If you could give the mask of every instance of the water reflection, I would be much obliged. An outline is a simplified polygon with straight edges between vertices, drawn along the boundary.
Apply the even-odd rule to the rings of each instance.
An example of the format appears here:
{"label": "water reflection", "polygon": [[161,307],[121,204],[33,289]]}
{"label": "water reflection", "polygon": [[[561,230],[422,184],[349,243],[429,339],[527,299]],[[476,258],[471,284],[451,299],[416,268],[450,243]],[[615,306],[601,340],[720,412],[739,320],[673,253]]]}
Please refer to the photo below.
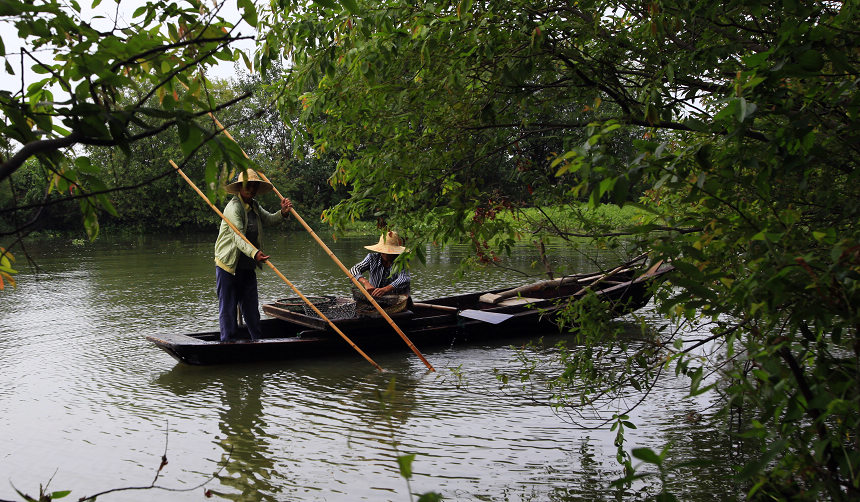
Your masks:
{"label": "water reflection", "polygon": [[272,484],[274,463],[263,408],[263,397],[266,374],[255,371],[239,374],[231,372],[213,377],[200,372],[190,372],[182,366],[177,366],[173,370],[163,373],[154,382],[190,403],[200,398],[208,402],[213,389],[217,389],[220,405],[217,410],[218,422],[218,432],[212,439],[222,452],[217,462],[218,472],[215,478],[221,487],[209,485],[212,493],[226,499],[239,501],[276,500],[277,486]]}
{"label": "water reflection", "polygon": [[222,457],[222,463],[226,462],[226,466],[218,478],[221,484],[234,489],[235,493],[212,491],[224,498],[237,501],[268,500],[275,500],[269,480],[272,476],[274,464],[267,440],[262,413],[262,404],[263,378],[258,374],[253,374],[235,380],[222,382],[222,407],[219,411],[220,420],[219,427],[221,434],[215,442],[226,451]]}
{"label": "water reflection", "polygon": [[[219,453],[213,460],[227,463],[211,490],[229,500],[406,500],[406,484],[397,471],[396,455],[415,453],[413,491],[438,491],[467,500],[630,500],[643,485],[632,489],[608,485],[623,474],[615,459],[614,433],[604,430],[585,430],[553,413],[540,389],[502,391],[494,384],[493,369],[505,367],[514,370],[515,348],[527,338],[427,352],[440,373],[430,375],[410,352],[382,355],[377,359],[388,371],[380,374],[359,357],[351,355],[315,362],[239,366],[204,370],[177,365],[157,377],[154,382],[193,408],[216,407],[217,425],[210,438]],[[707,420],[685,421],[692,404],[681,401],[685,390],[666,387],[655,390],[654,401],[643,407],[633,419],[641,428],[627,433],[631,445],[659,448],[669,439],[676,443],[678,459],[714,458],[711,481],[696,483],[698,493],[721,493],[726,470],[718,434]],[[526,350],[536,359],[546,359],[563,335],[545,337],[543,343]],[[677,491],[689,494],[688,486]]]}
{"label": "water reflection", "polygon": [[[220,451],[218,466],[224,466],[211,489],[213,494],[232,500],[279,500],[299,494],[328,493],[335,500],[350,493],[356,494],[355,500],[376,500],[379,491],[396,493],[406,488],[399,476],[392,441],[409,432],[404,430],[419,399],[415,395],[425,371],[413,372],[408,354],[391,361],[398,370],[379,373],[359,358],[347,356],[330,364],[292,364],[289,369],[277,364],[233,366],[216,373],[178,365],[158,375],[152,382],[192,407],[217,406],[217,432],[211,439]],[[388,480],[375,487],[349,491],[355,476],[379,476]],[[213,394],[217,395],[218,403],[213,402]]]}

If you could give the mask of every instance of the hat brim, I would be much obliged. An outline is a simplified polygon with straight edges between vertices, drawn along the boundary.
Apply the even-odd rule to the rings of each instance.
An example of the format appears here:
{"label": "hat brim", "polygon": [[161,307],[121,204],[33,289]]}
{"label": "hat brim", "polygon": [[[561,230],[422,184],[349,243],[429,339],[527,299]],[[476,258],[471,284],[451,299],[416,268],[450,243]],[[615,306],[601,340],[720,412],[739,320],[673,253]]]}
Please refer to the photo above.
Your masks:
{"label": "hat brim", "polygon": [[377,245],[363,246],[367,249],[371,251],[385,254],[389,254],[398,255],[404,253],[407,249],[403,246],[394,246],[382,244],[375,244]]}
{"label": "hat brim", "polygon": [[253,183],[258,185],[257,195],[261,195],[273,191],[273,185],[262,181],[252,180],[254,181],[245,181],[247,182],[237,181],[229,184],[225,186],[225,190],[229,193],[234,194],[238,194],[243,184],[244,183],[249,184]]}

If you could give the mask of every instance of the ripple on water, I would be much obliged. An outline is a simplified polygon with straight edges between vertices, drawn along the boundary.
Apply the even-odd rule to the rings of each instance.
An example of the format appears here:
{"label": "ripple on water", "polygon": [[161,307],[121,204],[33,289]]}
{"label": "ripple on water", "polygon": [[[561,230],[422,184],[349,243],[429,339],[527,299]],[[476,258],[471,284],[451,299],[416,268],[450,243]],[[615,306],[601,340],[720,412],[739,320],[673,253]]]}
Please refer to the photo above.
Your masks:
{"label": "ripple on water", "polygon": [[[33,488],[57,471],[51,486],[80,496],[110,487],[150,483],[166,449],[169,461],[160,478],[167,486],[193,486],[226,463],[212,488],[240,500],[245,492],[266,500],[406,500],[406,484],[398,472],[397,455],[414,454],[412,491],[439,491],[451,499],[469,500],[605,499],[612,496],[599,490],[621,472],[614,460],[613,432],[580,430],[541,403],[548,396],[515,387],[500,392],[492,369],[518,370],[514,351],[501,343],[423,352],[439,372],[433,374],[408,350],[371,356],[387,370],[382,375],[355,354],[316,361],[198,368],[179,365],[143,339],[154,331],[193,332],[217,328],[211,247],[213,235],[199,240],[143,239],[104,247],[47,249],[38,260],[45,271],[36,282],[25,275],[0,305],[0,410],[0,473],[20,487]],[[279,268],[305,292],[336,294],[350,290],[328,257],[303,244],[308,236],[291,235],[271,242]],[[496,269],[468,273],[454,286],[452,269],[466,256],[463,249],[442,253],[430,248],[427,263],[416,268],[413,296],[421,299],[495,287],[522,280]],[[683,392],[672,385],[661,385],[636,419],[642,426],[628,436],[659,448],[673,429],[680,436],[705,437],[711,429],[703,422],[680,421],[697,403],[675,406]],[[349,263],[364,256],[367,239],[337,241],[335,252]],[[261,299],[293,295],[271,273],[261,273]],[[719,445],[698,440],[694,452],[720,452]],[[171,500],[200,500],[199,490],[188,494],[171,494]],[[151,495],[126,494],[115,500],[151,500]],[[0,498],[14,499],[16,494],[0,484]],[[540,358],[552,349],[535,349]]]}

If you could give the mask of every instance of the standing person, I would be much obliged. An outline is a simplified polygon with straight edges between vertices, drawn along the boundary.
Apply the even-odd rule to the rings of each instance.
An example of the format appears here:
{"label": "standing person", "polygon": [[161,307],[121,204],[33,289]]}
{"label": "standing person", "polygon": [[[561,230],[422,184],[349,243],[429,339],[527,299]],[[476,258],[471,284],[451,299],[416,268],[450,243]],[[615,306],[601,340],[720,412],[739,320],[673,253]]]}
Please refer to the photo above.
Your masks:
{"label": "standing person", "polygon": [[[410,285],[411,279],[408,271],[404,269],[392,274],[391,268],[396,257],[406,251],[403,241],[395,231],[389,231],[381,236],[377,244],[364,247],[373,252],[368,254],[365,258],[350,269],[350,273],[359,281],[372,296],[377,297],[391,294],[406,295],[410,294]],[[369,272],[369,279],[362,276],[363,272]]]}
{"label": "standing person", "polygon": [[237,307],[239,305],[252,342],[261,336],[256,269],[270,257],[259,250],[263,226],[270,226],[281,222],[287,217],[292,207],[291,200],[283,198],[279,212],[271,213],[262,208],[255,197],[273,190],[272,184],[264,181],[256,171],[248,169],[238,175],[235,181],[225,187],[227,192],[236,195],[226,206],[223,213],[242,233],[253,244],[249,244],[233,231],[225,221],[221,222],[219,234],[215,243],[216,289],[219,305],[220,342],[236,342],[237,320]]}

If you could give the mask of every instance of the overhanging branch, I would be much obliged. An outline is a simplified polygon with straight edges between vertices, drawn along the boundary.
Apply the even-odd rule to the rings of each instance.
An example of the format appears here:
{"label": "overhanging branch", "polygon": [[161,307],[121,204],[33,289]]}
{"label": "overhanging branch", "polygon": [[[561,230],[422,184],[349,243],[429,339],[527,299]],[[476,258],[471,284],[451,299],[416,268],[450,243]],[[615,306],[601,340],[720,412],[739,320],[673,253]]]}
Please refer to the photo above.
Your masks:
{"label": "overhanging branch", "polygon": [[[78,144],[103,147],[116,146],[123,143],[130,143],[156,135],[177,124],[178,119],[170,120],[159,126],[127,138],[99,138],[89,137],[76,130],[65,137],[34,141],[26,144],[5,162],[0,163],[0,181],[4,180],[21,167],[27,159],[40,153],[67,148]],[[249,91],[240,95],[217,106],[213,109],[202,111],[187,115],[190,118],[196,118],[228,107],[250,97],[253,93]]]}

